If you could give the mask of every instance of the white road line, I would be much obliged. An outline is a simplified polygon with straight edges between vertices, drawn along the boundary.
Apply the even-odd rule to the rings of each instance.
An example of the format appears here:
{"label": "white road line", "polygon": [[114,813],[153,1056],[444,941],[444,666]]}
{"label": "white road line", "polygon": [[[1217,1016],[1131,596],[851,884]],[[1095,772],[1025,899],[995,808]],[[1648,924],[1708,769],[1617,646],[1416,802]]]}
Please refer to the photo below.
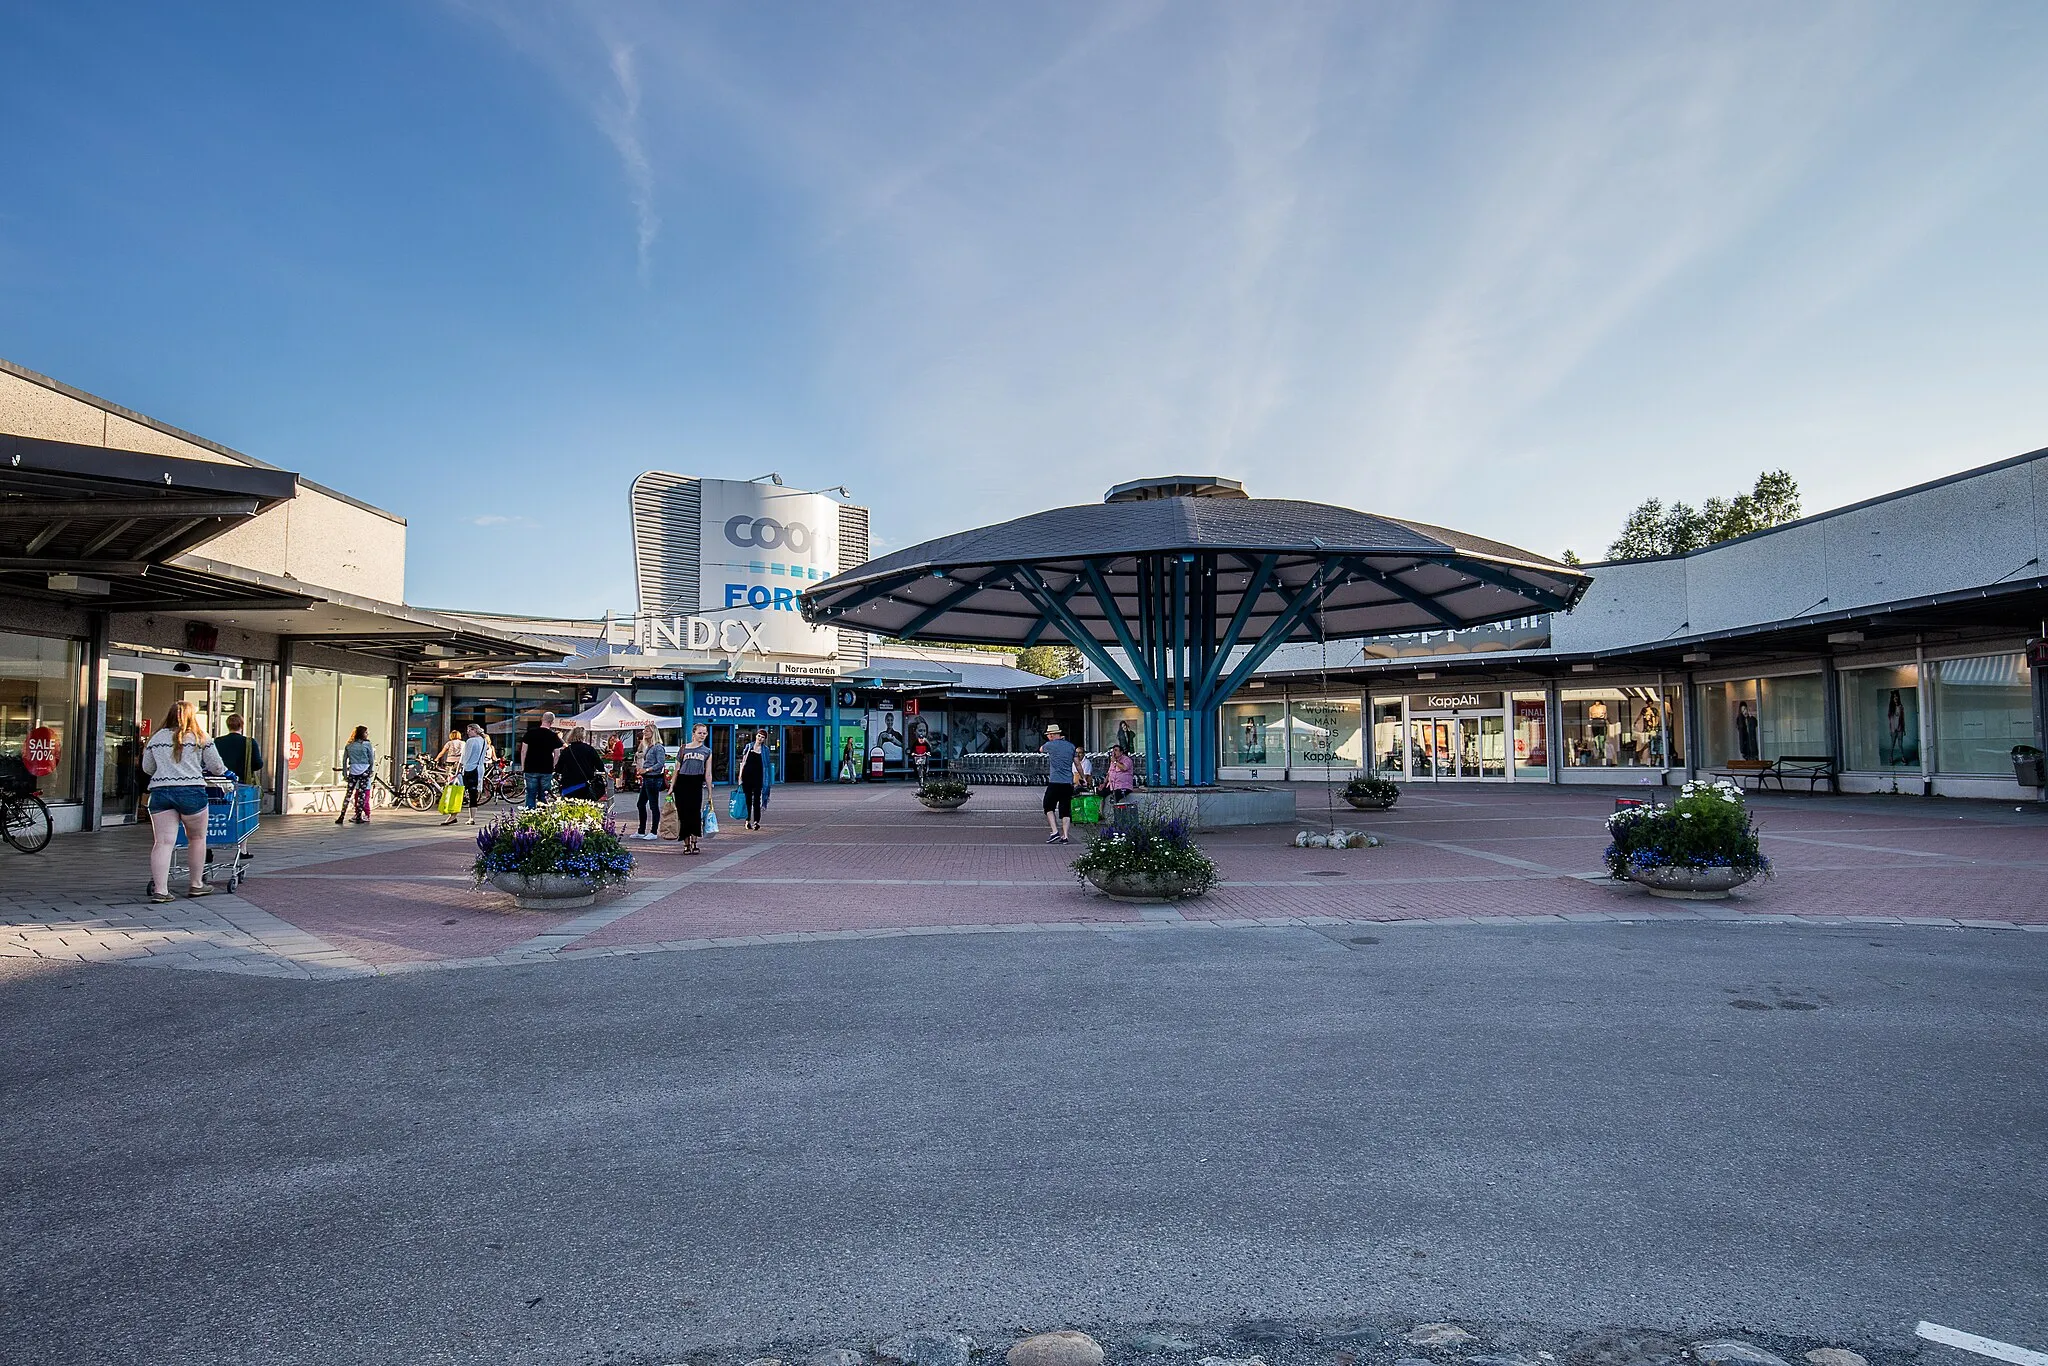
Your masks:
{"label": "white road line", "polygon": [[2011,1363],[2015,1366],[2048,1366],[2048,1353],[2014,1345],[1925,1321],[1920,1321],[1915,1330],[1917,1336],[1987,1357]]}

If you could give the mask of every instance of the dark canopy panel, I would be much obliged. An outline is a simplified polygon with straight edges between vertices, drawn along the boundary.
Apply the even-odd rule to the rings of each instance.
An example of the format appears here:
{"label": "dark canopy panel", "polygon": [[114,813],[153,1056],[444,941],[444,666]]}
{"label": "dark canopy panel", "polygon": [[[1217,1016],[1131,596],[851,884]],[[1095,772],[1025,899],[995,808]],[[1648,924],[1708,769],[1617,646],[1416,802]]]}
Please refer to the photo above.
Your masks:
{"label": "dark canopy panel", "polygon": [[1143,711],[1146,769],[1154,786],[1200,786],[1215,782],[1218,708],[1260,663],[1286,641],[1367,636],[1475,625],[1571,607],[1590,581],[1578,570],[1503,544],[1444,529],[1308,502],[1251,499],[1232,481],[1178,474],[1116,486],[1103,504],[1062,508],[939,539],[870,561],[804,592],[800,601],[807,620],[891,636],[1027,646],[1050,634],[1074,645]]}
{"label": "dark canopy panel", "polygon": [[1123,644],[1088,574],[1091,567],[1126,622],[1140,617],[1140,565],[1185,555],[1215,560],[1214,614],[1225,624],[1237,617],[1247,593],[1257,593],[1239,634],[1246,641],[1262,638],[1303,590],[1321,586],[1321,602],[1296,616],[1280,640],[1353,637],[1468,626],[1570,607],[1590,582],[1582,572],[1514,547],[1448,530],[1305,501],[1212,497],[1167,498],[1061,508],[923,543],[868,562],[803,594],[807,619],[886,635],[1018,645],[1067,636],[1066,623],[1049,624],[1029,575],[1063,600],[1072,620],[1098,645]]}

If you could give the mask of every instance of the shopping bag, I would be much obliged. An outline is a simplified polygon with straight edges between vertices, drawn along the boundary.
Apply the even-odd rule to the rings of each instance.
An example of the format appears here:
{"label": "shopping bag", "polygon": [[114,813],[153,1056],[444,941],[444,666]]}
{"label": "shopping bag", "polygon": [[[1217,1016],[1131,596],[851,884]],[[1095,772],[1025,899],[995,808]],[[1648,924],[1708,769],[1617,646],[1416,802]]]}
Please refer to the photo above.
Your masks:
{"label": "shopping bag", "polygon": [[1076,823],[1089,824],[1100,823],[1102,798],[1095,794],[1081,794],[1072,799],[1072,820]]}
{"label": "shopping bag", "polygon": [[463,807],[464,789],[460,783],[452,782],[443,786],[439,794],[438,809],[439,813],[445,816],[459,815]]}
{"label": "shopping bag", "polygon": [[731,792],[728,807],[728,815],[731,820],[741,821],[747,818],[747,806],[745,794],[741,788],[735,787]]}
{"label": "shopping bag", "polygon": [[658,824],[657,832],[663,840],[674,840],[680,838],[680,814],[678,808],[672,803],[664,805]]}
{"label": "shopping bag", "polygon": [[715,836],[718,832],[718,824],[715,809],[708,806],[703,810],[703,835],[707,838]]}

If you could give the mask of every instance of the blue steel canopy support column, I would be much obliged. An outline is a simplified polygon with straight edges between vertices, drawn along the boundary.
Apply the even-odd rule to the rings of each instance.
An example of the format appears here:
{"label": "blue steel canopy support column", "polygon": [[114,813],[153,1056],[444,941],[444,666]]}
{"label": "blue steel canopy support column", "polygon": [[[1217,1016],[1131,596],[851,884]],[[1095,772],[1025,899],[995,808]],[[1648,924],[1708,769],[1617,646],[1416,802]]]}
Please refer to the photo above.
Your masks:
{"label": "blue steel canopy support column", "polygon": [[[1336,589],[1359,578],[1378,578],[1359,564],[1335,557],[1325,560],[1306,583],[1290,588],[1276,576],[1277,556],[1265,556],[1247,580],[1238,608],[1220,638],[1216,630],[1219,565],[1214,554],[1184,553],[1133,557],[1137,622],[1129,622],[1108,582],[1109,561],[1081,560],[1072,582],[1054,591],[1037,568],[1024,565],[1003,565],[982,580],[1007,579],[1096,667],[1139,708],[1144,719],[1147,775],[1153,787],[1213,786],[1218,774],[1218,720],[1222,703]],[[1085,584],[1124,657],[1122,667],[1108,648],[1097,642],[1069,604]],[[1280,595],[1282,606],[1272,622],[1227,673],[1229,657],[1267,593]]]}

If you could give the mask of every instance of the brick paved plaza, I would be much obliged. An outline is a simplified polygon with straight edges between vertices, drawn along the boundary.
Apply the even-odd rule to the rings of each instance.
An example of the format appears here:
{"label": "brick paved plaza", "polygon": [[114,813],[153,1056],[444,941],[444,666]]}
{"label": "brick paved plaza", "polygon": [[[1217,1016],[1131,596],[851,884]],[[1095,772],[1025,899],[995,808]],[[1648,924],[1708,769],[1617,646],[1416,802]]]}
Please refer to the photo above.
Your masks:
{"label": "brick paved plaza", "polygon": [[[1379,833],[1383,847],[1353,852],[1295,850],[1289,827],[1218,831],[1205,840],[1226,880],[1211,896],[1172,908],[1115,904],[1078,885],[1066,868],[1079,846],[1046,846],[1034,790],[981,788],[961,813],[926,813],[906,787],[787,787],[776,791],[766,830],[751,834],[730,825],[694,859],[672,843],[634,844],[640,877],[582,912],[518,912],[505,897],[469,885],[470,828],[438,828],[436,815],[388,814],[360,829],[305,816],[268,821],[241,893],[154,907],[142,898],[147,832],[132,828],[58,840],[41,856],[0,856],[0,956],[119,961],[300,977],[345,976],[811,939],[899,934],[1218,928],[1287,924],[1410,923],[1421,925],[1664,918],[1907,922],[2048,931],[2048,820],[2040,809],[1903,798],[1759,797],[1754,804],[1777,875],[1724,903],[1672,903],[1606,880],[1599,863],[1613,791],[1469,786],[1408,790],[1395,811],[1365,815],[1337,805],[1335,820]],[[1304,825],[1331,818],[1324,790],[1302,785],[1296,793]]]}

